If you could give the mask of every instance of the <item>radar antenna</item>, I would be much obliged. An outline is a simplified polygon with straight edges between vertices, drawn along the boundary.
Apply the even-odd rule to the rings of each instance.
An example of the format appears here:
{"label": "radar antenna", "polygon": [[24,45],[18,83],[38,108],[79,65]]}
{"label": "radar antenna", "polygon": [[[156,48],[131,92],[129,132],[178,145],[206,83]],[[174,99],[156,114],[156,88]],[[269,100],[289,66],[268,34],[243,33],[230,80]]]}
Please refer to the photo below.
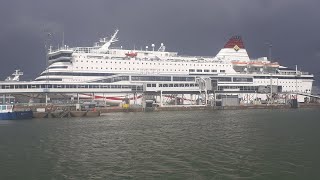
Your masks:
{"label": "radar antenna", "polygon": [[13,76],[9,76],[4,80],[7,81],[16,81],[16,82],[20,80],[19,77],[23,75],[23,72],[19,70],[15,70],[15,72],[11,75]]}
{"label": "radar antenna", "polygon": [[158,50],[158,51],[163,52],[164,52],[166,48],[162,42],[161,45]]}

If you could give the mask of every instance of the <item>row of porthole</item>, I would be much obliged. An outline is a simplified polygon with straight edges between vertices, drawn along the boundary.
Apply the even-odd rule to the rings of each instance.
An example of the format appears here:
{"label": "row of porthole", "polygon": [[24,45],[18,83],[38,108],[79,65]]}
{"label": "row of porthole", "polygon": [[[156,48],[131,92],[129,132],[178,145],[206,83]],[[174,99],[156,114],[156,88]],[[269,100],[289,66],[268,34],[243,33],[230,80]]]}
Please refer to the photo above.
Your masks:
{"label": "row of porthole", "polygon": [[[162,71],[173,71],[173,69],[162,69]],[[127,70],[127,68],[119,68],[119,70]],[[220,70],[221,73],[225,73],[227,71],[223,70]],[[186,71],[186,72],[189,70],[184,70],[178,69],[178,71]],[[212,72],[217,72],[217,70],[212,70]],[[197,70],[197,72],[203,72],[202,70],[200,71]],[[155,70],[161,71],[161,69],[157,69]],[[203,71],[206,72],[210,72],[208,69],[207,71]],[[76,69],[79,69],[79,67],[76,67]],[[110,70],[113,70],[113,68],[110,68]],[[117,70],[117,68],[114,68],[114,70]],[[128,70],[131,70],[131,68],[128,68]],[[132,70],[135,70],[135,68],[132,68]],[[174,69],[174,71],[177,71],[177,69]],[[96,67],[96,69],[98,69],[100,68]],[[104,69],[102,67],[99,69]],[[107,70],[108,70],[108,68],[104,68]],[[91,69],[94,69],[92,66]],[[195,71],[191,71],[189,72],[193,72]],[[83,67],[80,68],[83,69]],[[89,67],[86,68],[89,69]],[[139,68],[136,69],[139,70]]]}
{"label": "row of porthole", "polygon": [[[281,87],[286,87],[290,88],[291,87],[292,88],[296,88],[296,86],[283,86]],[[298,88],[302,88],[302,86],[297,86]]]}
{"label": "row of porthole", "polygon": [[[231,65],[212,65],[212,67],[231,67]],[[180,64],[174,64],[162,63],[158,63],[158,65],[171,65],[169,66],[175,65],[176,67],[176,65],[180,66]],[[157,65],[157,63],[149,63],[149,65]],[[181,64],[181,66],[187,66],[189,65],[187,64]],[[76,60],[76,62],[80,62],[78,61],[80,60]],[[92,64],[95,61],[91,61]],[[114,63],[117,64],[117,63],[115,60]],[[110,62],[112,65],[113,61]],[[192,64],[188,64],[191,66],[193,65]],[[194,67],[195,65],[196,67],[196,64],[193,64]],[[83,60],[80,61],[81,62],[83,63]],[[89,63],[89,61],[87,61],[85,62]],[[104,62],[108,63],[108,61],[106,61]],[[125,62],[122,64],[126,64],[126,62]],[[144,63],[147,65],[148,65],[148,63]],[[134,64],[136,64],[133,62],[131,63]],[[141,64],[144,64],[143,61]],[[208,66],[211,66],[210,63]],[[137,64],[139,64],[139,62],[136,63]],[[199,67],[199,64],[197,64],[197,67],[198,65]],[[204,66],[201,64],[200,65],[201,66]],[[98,61],[95,62],[98,63]],[[101,63],[103,63],[102,60]],[[121,62],[118,63],[121,64]],[[130,62],[127,63],[130,64]],[[203,65],[205,66],[207,66],[207,65]]]}
{"label": "row of porthole", "polygon": [[[168,69],[164,70],[166,69],[162,69],[162,71],[173,71],[173,69],[168,70],[170,69]],[[110,70],[118,70],[118,69],[118,68],[110,68]],[[127,70],[127,68],[122,68],[124,69],[120,68],[119,67],[119,70],[123,70]],[[136,68],[132,68],[132,70],[141,70],[139,68],[135,69]],[[182,70],[178,69],[178,71],[189,71],[187,70]],[[154,69],[157,71],[161,71],[161,69]],[[79,69],[79,67],[76,67],[76,69]],[[131,68],[128,68],[128,70],[131,70]],[[177,71],[177,69],[174,69],[174,71]],[[100,68],[96,67],[96,69],[98,69]],[[108,68],[104,68],[107,70],[108,70]],[[82,66],[81,69],[84,69]],[[91,69],[94,69],[92,66]],[[99,69],[103,69],[102,67]],[[89,69],[89,67],[86,68]]]}

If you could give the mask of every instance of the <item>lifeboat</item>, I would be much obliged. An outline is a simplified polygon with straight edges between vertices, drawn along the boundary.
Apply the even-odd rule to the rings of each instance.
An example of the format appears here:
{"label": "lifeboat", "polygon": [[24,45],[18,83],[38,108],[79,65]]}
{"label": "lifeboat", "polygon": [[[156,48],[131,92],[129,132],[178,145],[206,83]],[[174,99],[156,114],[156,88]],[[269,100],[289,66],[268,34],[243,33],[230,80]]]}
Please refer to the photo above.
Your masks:
{"label": "lifeboat", "polygon": [[278,62],[273,62],[275,63],[267,63],[266,66],[271,67],[276,67],[276,68],[280,66]]}
{"label": "lifeboat", "polygon": [[233,61],[232,64],[238,66],[246,66],[249,64],[247,62]]}
{"label": "lifeboat", "polygon": [[275,67],[275,68],[279,67],[279,63],[278,62],[270,63],[270,62],[268,63],[259,61],[253,62],[245,62],[237,61],[233,61],[232,64],[236,66],[244,66],[259,67],[264,67],[262,66],[271,67]]}
{"label": "lifeboat", "polygon": [[125,54],[128,58],[129,57],[133,58],[137,56],[137,52],[129,52]]}
{"label": "lifeboat", "polygon": [[260,67],[264,66],[264,63],[260,62],[250,62],[249,65],[255,67]]}

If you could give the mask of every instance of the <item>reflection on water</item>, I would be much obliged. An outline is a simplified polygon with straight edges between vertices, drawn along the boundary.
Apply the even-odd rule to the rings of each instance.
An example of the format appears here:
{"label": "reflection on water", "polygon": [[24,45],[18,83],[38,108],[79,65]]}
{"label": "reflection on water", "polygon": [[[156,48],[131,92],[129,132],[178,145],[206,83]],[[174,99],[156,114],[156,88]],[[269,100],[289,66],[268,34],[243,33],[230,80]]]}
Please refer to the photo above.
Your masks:
{"label": "reflection on water", "polygon": [[148,113],[111,113],[98,118],[66,119],[51,119],[16,121],[0,121],[0,179],[235,179],[239,178],[250,179],[314,179],[318,176],[320,142],[319,119],[320,111],[315,109],[297,110],[251,110],[219,111],[158,112]]}

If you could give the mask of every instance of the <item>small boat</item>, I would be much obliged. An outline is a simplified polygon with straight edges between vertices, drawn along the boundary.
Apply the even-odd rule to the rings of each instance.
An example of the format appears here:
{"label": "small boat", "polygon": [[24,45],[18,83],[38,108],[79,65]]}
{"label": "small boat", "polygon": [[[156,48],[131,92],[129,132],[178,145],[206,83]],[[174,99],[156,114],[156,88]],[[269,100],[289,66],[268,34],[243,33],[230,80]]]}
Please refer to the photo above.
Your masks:
{"label": "small boat", "polygon": [[14,111],[14,106],[12,105],[0,105],[0,120],[11,120],[28,119],[32,119],[33,115],[33,112],[31,110],[21,111]]}
{"label": "small boat", "polygon": [[86,117],[99,117],[101,114],[101,112],[99,111],[89,111],[86,113]]}
{"label": "small boat", "polygon": [[71,116],[74,117],[82,117],[86,115],[87,111],[70,111]]}

